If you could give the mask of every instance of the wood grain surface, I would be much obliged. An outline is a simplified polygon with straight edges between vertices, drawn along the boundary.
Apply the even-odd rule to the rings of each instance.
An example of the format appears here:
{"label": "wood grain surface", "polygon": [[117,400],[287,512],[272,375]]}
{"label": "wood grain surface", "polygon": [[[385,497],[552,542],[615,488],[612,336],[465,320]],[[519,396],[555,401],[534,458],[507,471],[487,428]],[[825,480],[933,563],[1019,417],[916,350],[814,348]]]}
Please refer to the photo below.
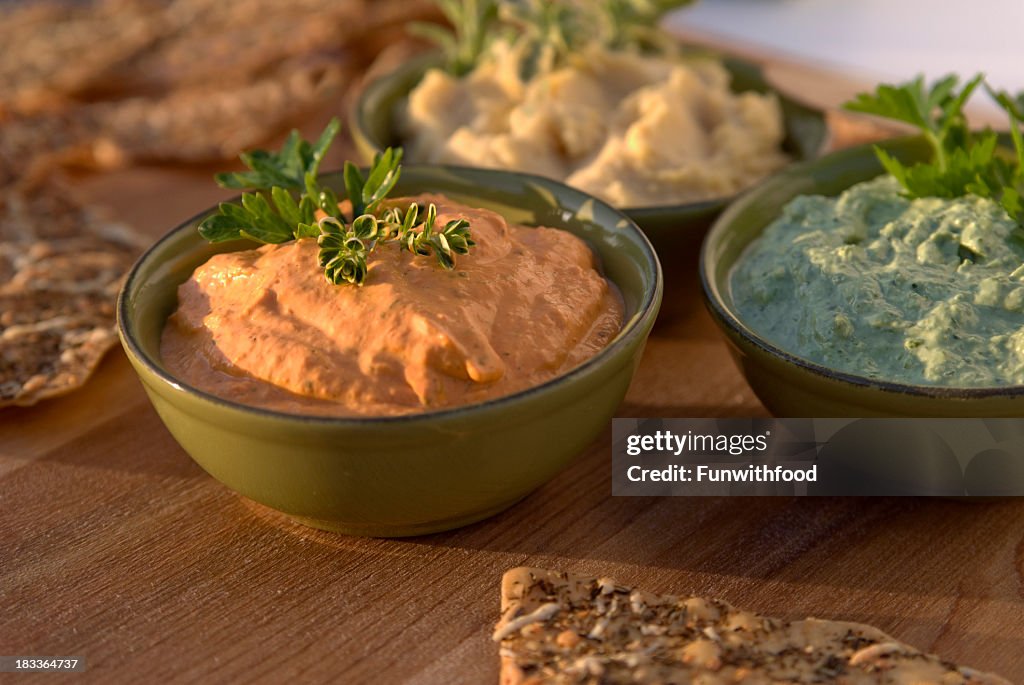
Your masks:
{"label": "wood grain surface", "polygon": [[[196,466],[163,428],[120,350],[108,354],[93,380],[77,393],[30,408],[0,411],[0,655],[78,655],[88,662],[83,682],[157,682],[497,683],[498,655],[489,635],[497,618],[499,579],[506,568],[526,564],[610,577],[657,592],[710,594],[755,611],[791,618],[811,616],[869,622],[922,649],[1024,683],[1024,500],[974,504],[928,499],[611,498],[609,430],[564,472],[515,507],[487,521],[453,532],[403,540],[358,539],[307,529],[230,492]],[[680,304],[680,318],[656,329],[620,416],[757,416],[766,413],[733,366],[691,280],[666,295]],[[208,182],[209,170],[147,168],[75,179],[80,189],[154,237],[226,195]],[[787,75],[785,85],[827,105],[853,92],[850,81],[780,62],[773,73]],[[0,674],[2,682],[20,682],[26,676]]]}

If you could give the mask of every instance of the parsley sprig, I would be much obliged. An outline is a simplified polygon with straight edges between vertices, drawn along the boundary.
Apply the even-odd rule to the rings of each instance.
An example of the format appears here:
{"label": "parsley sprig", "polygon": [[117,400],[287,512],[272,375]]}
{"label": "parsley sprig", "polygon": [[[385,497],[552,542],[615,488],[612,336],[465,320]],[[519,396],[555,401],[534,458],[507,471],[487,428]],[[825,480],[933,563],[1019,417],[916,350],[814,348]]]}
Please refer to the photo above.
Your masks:
{"label": "parsley sprig", "polygon": [[659,44],[667,35],[660,31],[660,26],[665,14],[692,3],[694,0],[598,0],[600,15],[606,22],[603,34],[610,47],[619,48],[636,44]]}
{"label": "parsley sprig", "polygon": [[319,185],[319,168],[328,148],[340,130],[340,123],[334,118],[314,144],[303,140],[297,131],[292,131],[279,152],[256,150],[239,156],[249,171],[216,174],[215,179],[221,187],[253,191],[243,193],[239,203],[220,203],[217,212],[199,224],[199,233],[210,242],[247,239],[266,244],[277,244],[315,237],[319,246],[318,260],[327,280],[334,284],[349,283],[362,286],[368,274],[367,256],[382,242],[397,241],[402,249],[417,255],[434,256],[442,268],[449,270],[455,266],[455,254],[467,254],[473,244],[467,219],[454,219],[437,228],[437,207],[432,202],[427,208],[421,221],[421,208],[414,202],[405,210],[382,205],[401,175],[402,150],[390,148],[376,155],[366,175],[352,162],[345,162],[343,174],[348,210],[332,189]]}
{"label": "parsley sprig", "polygon": [[435,43],[445,53],[447,70],[457,76],[462,76],[472,70],[493,39],[492,28],[498,12],[498,0],[435,0],[451,27],[450,31],[437,24],[425,22],[411,22],[407,28],[411,33]]}
{"label": "parsley sprig", "polygon": [[417,23],[410,25],[410,31],[435,42],[446,56],[446,69],[457,77],[468,73],[496,40],[504,40],[516,48],[521,59],[520,74],[525,79],[563,64],[570,54],[578,52],[588,44],[596,43],[616,50],[634,47],[664,48],[671,43],[658,29],[660,22],[668,12],[690,4],[690,0],[435,0],[453,28],[449,31],[434,24]]}
{"label": "parsley sprig", "polygon": [[[970,194],[996,200],[1017,223],[1024,225],[1024,143],[1020,129],[1024,107],[1024,94],[1013,97],[1005,92],[991,90],[980,73],[958,88],[960,81],[955,75],[949,75],[927,86],[922,76],[901,85],[882,84],[872,93],[863,93],[843,106],[848,110],[870,114],[909,124],[919,129],[932,148],[933,156],[930,161],[909,165],[902,163],[877,145],[874,150],[884,168],[900,183],[909,198],[930,197],[954,198]],[[999,147],[999,134],[991,129],[972,131],[963,112],[964,106],[982,84],[1006,114],[1015,155],[1007,156]]]}

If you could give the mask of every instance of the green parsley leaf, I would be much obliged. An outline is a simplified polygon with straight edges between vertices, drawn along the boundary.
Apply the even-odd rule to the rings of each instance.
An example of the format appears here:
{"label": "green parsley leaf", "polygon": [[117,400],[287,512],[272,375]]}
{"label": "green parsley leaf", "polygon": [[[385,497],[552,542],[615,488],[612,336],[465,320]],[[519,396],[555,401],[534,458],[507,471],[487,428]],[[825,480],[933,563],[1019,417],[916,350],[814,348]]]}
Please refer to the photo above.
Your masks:
{"label": "green parsley leaf", "polygon": [[658,28],[667,12],[692,4],[691,0],[435,0],[451,26],[450,31],[435,24],[413,23],[408,26],[409,31],[438,45],[445,57],[445,68],[454,75],[462,76],[473,70],[496,39],[510,40],[518,52],[520,76],[524,79],[561,65],[571,55],[594,43],[616,50],[629,48],[654,49],[670,52],[675,50],[675,40]]}
{"label": "green parsley leaf", "polygon": [[458,76],[464,75],[473,69],[493,38],[494,23],[497,17],[498,0],[437,0],[437,4],[452,27],[450,31],[436,24],[420,22],[409,23],[407,30],[411,33],[435,43],[445,55],[447,70],[451,73]]}
{"label": "green parsley leaf", "polygon": [[352,162],[344,163],[343,178],[351,210],[347,215],[334,191],[319,184],[319,165],[340,127],[335,118],[315,143],[304,142],[295,130],[289,135],[280,151],[275,153],[259,150],[240,155],[250,171],[216,175],[217,182],[225,187],[254,190],[241,195],[240,203],[220,203],[218,212],[203,220],[198,227],[199,233],[210,242],[247,239],[266,244],[277,244],[295,240],[314,238],[319,244],[318,260],[327,280],[334,284],[363,284],[368,274],[368,256],[381,242],[398,241],[403,248],[419,255],[435,255],[443,268],[453,269],[456,254],[466,254],[473,244],[466,219],[451,220],[440,232],[435,230],[436,208],[432,203],[421,223],[419,207],[414,203],[404,213],[396,208],[382,208],[382,204],[400,178],[402,150],[389,148],[376,156],[365,176]]}
{"label": "green parsley leaf", "polygon": [[276,186],[299,191],[304,188],[306,176],[311,173],[316,176],[324,156],[331,143],[340,131],[340,121],[335,117],[329,123],[315,144],[302,140],[298,130],[291,131],[280,151],[276,153],[260,150],[240,154],[240,159],[250,170],[246,172],[236,172],[220,173],[215,175],[216,182],[223,187],[231,189],[265,189]]}
{"label": "green parsley leaf", "polygon": [[896,179],[910,198],[929,197],[955,198],[970,194],[996,200],[1012,218],[1024,225],[1024,213],[1021,199],[1024,194],[1024,137],[1021,132],[1021,107],[1024,97],[994,91],[985,83],[986,89],[1008,116],[1010,136],[1014,145],[1015,159],[1009,160],[1000,152],[998,134],[988,129],[978,132],[970,131],[963,109],[978,86],[984,84],[984,76],[978,73],[958,90],[959,80],[955,75],[946,76],[927,87],[922,76],[901,85],[882,84],[872,93],[862,93],[844,105],[846,109],[883,117],[910,124],[919,129],[932,148],[934,157],[928,162],[906,165],[876,146],[876,154],[886,171]]}

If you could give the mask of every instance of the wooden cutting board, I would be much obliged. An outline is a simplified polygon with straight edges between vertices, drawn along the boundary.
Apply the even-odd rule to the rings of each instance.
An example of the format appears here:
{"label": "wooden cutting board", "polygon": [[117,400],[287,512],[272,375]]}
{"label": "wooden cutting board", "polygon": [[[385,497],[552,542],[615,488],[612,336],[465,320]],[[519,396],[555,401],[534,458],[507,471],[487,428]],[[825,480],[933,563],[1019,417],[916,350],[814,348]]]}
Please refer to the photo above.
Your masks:
{"label": "wooden cutting board", "polygon": [[[808,616],[870,622],[908,643],[1024,683],[1024,500],[977,504],[921,499],[793,499],[611,498],[609,431],[561,474],[508,512],[462,530],[407,540],[357,539],[303,528],[228,491],[194,464],[165,431],[119,349],[109,354],[93,380],[79,392],[32,408],[0,411],[0,655],[79,655],[88,662],[84,682],[182,682],[497,683],[498,655],[489,635],[497,616],[501,572],[515,565],[548,566],[588,575],[609,575],[656,592],[710,594],[755,611],[792,618]],[[724,343],[704,311],[695,280],[666,295],[684,303],[680,319],[656,329],[619,416],[760,416],[766,413],[729,360]],[[148,168],[76,179],[79,187],[154,238],[226,195],[209,182],[209,171]],[[860,84],[804,66],[774,60],[767,70],[785,87],[820,105],[833,105],[853,93]],[[865,133],[855,125],[844,133],[847,140]],[[314,132],[329,113],[308,126]]]}

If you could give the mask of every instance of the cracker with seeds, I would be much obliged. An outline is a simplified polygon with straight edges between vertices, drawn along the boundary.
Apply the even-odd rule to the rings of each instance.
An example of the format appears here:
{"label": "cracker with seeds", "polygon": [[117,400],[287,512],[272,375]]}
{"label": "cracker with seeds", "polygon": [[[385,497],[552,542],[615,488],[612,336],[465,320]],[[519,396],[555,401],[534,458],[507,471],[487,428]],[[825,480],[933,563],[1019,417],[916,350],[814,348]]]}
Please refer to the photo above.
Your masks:
{"label": "cracker with seeds", "polygon": [[108,69],[139,51],[155,39],[162,29],[160,3],[141,0],[95,0],[83,3],[59,2],[51,0],[38,3],[19,3],[0,9],[0,108],[21,112],[33,112],[61,107],[78,93],[101,81]]}
{"label": "cracker with seeds", "polygon": [[157,99],[139,98],[93,106],[91,113],[100,134],[94,142],[109,166],[145,161],[207,162],[233,158],[240,151],[260,144],[289,124],[320,107],[337,96],[345,79],[345,69],[335,61],[300,58],[297,62],[284,63],[268,76],[232,89],[188,89]]}
{"label": "cracker with seeds", "polygon": [[899,642],[876,628],[856,623],[811,619],[792,621],[768,618],[734,608],[723,601],[693,597],[659,596],[619,584],[608,578],[589,578],[535,568],[515,568],[504,574],[501,596],[501,616],[493,636],[500,644],[502,685],[544,685],[641,683],[749,683],[753,684],[842,682],[847,685],[869,684],[1010,685],[1005,679],[952,664]]}
{"label": "cracker with seeds", "polygon": [[127,95],[152,97],[187,88],[219,86],[234,90],[238,85],[266,75],[286,60],[317,53],[329,53],[344,61],[341,50],[350,36],[365,30],[364,16],[370,3],[365,0],[296,0],[286,3],[275,0],[238,0],[228,3],[211,0],[179,0],[169,6],[165,14],[166,32],[142,52],[111,68],[105,78],[109,88]]}
{"label": "cracker with seeds", "polygon": [[104,165],[97,158],[97,129],[87,109],[79,107],[29,115],[12,114],[0,115],[0,188],[28,179],[33,180],[42,179],[55,168],[62,166],[98,167]]}
{"label": "cracker with seeds", "polygon": [[242,150],[261,145],[304,117],[334,104],[338,108],[347,85],[382,47],[405,41],[405,20],[434,17],[437,11],[429,0],[296,0],[290,4],[271,0],[238,0],[229,4],[215,0],[96,0],[78,3],[47,2],[0,12],[0,44],[6,45],[0,58],[0,186],[25,178],[36,179],[57,168],[70,166],[108,170],[138,163],[203,163],[235,158]]}
{"label": "cracker with seeds", "polygon": [[25,406],[77,389],[88,379],[106,352],[116,343],[114,307],[120,284],[141,248],[141,240],[128,228],[108,220],[80,202],[67,187],[53,178],[44,183],[11,185],[0,190],[0,407],[11,405]]}

